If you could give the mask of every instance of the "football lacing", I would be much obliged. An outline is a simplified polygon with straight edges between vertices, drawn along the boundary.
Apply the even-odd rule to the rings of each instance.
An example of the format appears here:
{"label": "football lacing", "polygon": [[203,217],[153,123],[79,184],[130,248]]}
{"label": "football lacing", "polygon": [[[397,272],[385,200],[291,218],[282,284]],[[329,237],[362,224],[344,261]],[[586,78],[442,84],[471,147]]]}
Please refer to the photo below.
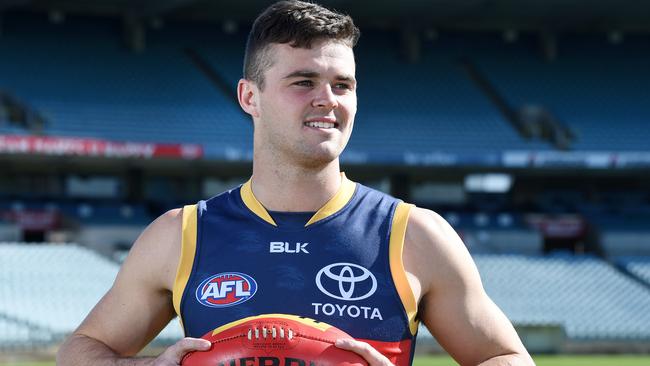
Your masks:
{"label": "football lacing", "polygon": [[[275,326],[272,326],[270,330],[270,335],[272,339],[276,339],[279,334],[279,338],[285,339],[285,329],[279,326],[279,332],[278,331]],[[260,332],[258,327],[253,329],[249,329],[247,333],[247,338],[250,340],[254,339],[260,339]],[[265,339],[269,336],[269,329],[266,327],[262,327],[261,337]],[[289,328],[286,333],[287,339],[291,340],[294,335],[293,331]]]}

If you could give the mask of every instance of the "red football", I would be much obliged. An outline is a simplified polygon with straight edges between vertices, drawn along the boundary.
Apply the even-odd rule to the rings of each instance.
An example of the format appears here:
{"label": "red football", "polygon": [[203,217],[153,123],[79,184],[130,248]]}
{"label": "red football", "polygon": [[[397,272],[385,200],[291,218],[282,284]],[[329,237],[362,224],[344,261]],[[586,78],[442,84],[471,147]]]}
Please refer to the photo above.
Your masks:
{"label": "red football", "polygon": [[368,366],[367,362],[360,356],[352,352],[338,348],[334,344],[338,338],[352,338],[348,334],[337,328],[328,324],[307,318],[284,314],[267,314],[245,318],[225,325],[205,334],[202,338],[212,341],[212,346],[208,351],[187,353],[180,365],[188,366]]}

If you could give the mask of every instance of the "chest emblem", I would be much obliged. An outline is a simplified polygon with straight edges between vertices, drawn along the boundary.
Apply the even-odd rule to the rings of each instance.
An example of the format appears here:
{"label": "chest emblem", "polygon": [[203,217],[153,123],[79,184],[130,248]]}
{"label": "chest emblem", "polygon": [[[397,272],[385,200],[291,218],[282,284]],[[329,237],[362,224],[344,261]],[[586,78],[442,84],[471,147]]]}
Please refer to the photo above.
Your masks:
{"label": "chest emblem", "polygon": [[371,296],[377,290],[377,281],[375,277],[369,270],[362,266],[350,263],[334,263],[323,268],[317,273],[316,280],[316,284],[319,290],[326,295],[335,299],[349,301],[355,301],[365,299]]}
{"label": "chest emblem", "polygon": [[249,300],[254,296],[257,290],[257,284],[253,277],[246,274],[237,272],[226,272],[210,276],[201,282],[195,292],[197,301],[203,305],[214,308],[219,308],[233,306],[240,304]]}

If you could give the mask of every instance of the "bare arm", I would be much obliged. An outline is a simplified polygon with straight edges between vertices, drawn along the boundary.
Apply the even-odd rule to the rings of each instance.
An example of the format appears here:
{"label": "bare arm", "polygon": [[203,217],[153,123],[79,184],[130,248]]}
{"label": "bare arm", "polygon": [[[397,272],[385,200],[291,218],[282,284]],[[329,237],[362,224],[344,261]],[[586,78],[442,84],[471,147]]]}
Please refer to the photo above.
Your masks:
{"label": "bare arm", "polygon": [[210,348],[210,342],[201,339],[189,338],[185,338],[165,350],[162,354],[157,357],[125,357],[121,356],[105,344],[98,340],[81,334],[73,334],[62,346],[57,355],[56,365],[70,365],[79,366],[83,365],[102,366],[147,366],[151,365],[160,366],[165,366],[180,365],[180,361],[186,353],[196,350],[206,350]]}
{"label": "bare arm", "polygon": [[174,316],[171,294],[180,251],[182,210],[172,210],[155,220],[138,238],[119,272],[113,285],[78,328],[63,344],[57,353],[57,365],[68,366],[92,365],[96,366],[111,365],[178,365],[183,355],[192,350],[209,348],[209,342],[190,338],[185,338],[168,349],[156,358],[136,358],[132,357],[154,338]]}
{"label": "bare arm", "polygon": [[[462,365],[498,366],[503,365],[527,366],[535,364],[524,347],[510,322],[485,293],[476,267],[460,238],[444,219],[431,211],[414,208],[410,215],[406,234],[403,257],[409,283],[419,304],[418,316],[449,354]],[[366,359],[371,366],[387,366],[392,365],[389,360],[368,344],[352,339],[336,341],[337,346],[357,353]]]}
{"label": "bare arm", "polygon": [[447,352],[462,365],[535,365],[524,347],[510,322],[484,291],[477,268],[461,240],[448,223],[438,215],[428,210],[414,208],[411,213],[407,230],[404,254],[405,267],[415,279],[420,290],[419,317]]}

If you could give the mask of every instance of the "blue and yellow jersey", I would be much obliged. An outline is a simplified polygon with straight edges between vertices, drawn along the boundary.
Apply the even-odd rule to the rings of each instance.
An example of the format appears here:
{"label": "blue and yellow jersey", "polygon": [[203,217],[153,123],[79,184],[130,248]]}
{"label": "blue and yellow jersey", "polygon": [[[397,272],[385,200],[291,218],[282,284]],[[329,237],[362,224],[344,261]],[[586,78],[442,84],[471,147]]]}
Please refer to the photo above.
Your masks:
{"label": "blue and yellow jersey", "polygon": [[299,225],[266,210],[253,195],[250,181],[241,186],[212,198],[184,208],[183,217],[182,252],[173,292],[174,307],[181,320],[186,336],[199,337],[220,326],[245,317],[269,313],[287,313],[312,318],[338,327],[357,339],[370,343],[397,365],[411,365],[417,329],[416,302],[407,280],[402,261],[402,250],[410,206],[390,196],[353,182],[342,176],[342,184],[337,194],[319,210]]}

